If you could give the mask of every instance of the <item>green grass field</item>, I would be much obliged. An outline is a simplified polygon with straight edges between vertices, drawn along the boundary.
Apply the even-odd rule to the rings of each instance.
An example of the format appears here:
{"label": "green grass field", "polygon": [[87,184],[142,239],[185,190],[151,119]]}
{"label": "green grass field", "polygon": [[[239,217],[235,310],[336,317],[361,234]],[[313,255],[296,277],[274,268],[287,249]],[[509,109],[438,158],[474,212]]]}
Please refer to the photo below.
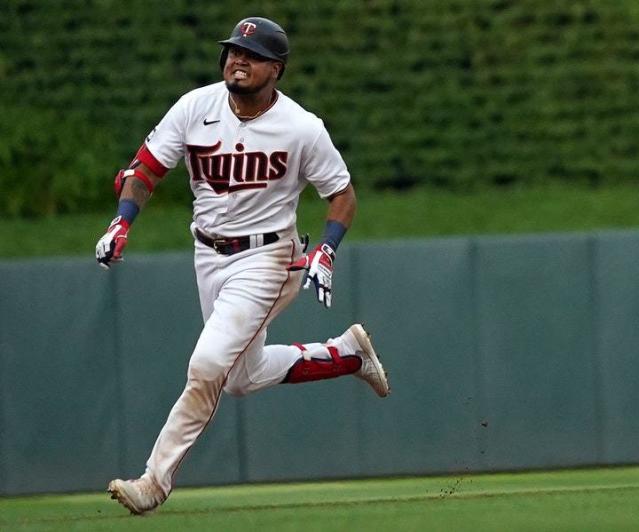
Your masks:
{"label": "green grass field", "polygon": [[[382,239],[480,234],[527,233],[555,231],[580,231],[602,229],[639,227],[639,186],[623,185],[598,189],[560,185],[535,188],[484,189],[471,193],[454,193],[438,189],[419,188],[403,193],[373,193],[365,190],[358,193],[359,202],[357,218],[347,238],[349,242],[371,239]],[[115,202],[110,196],[104,200],[108,210],[100,213],[62,216],[32,220],[18,219],[0,219],[0,258],[63,255],[93,257],[95,243],[114,214]],[[151,202],[135,223],[130,233],[128,253],[188,249],[192,248],[192,239],[188,230],[191,214],[190,206],[165,208]],[[298,227],[301,232],[309,232],[314,242],[322,235],[326,205],[308,189],[298,210]]]}
{"label": "green grass field", "polygon": [[639,530],[639,467],[511,474],[459,475],[455,476],[255,485],[210,488],[176,489],[166,503],[155,512],[141,517],[132,515],[105,494],[46,495],[17,498],[0,498],[0,531],[134,530],[165,531],[190,530],[325,532],[336,531],[569,531],[624,531]]}

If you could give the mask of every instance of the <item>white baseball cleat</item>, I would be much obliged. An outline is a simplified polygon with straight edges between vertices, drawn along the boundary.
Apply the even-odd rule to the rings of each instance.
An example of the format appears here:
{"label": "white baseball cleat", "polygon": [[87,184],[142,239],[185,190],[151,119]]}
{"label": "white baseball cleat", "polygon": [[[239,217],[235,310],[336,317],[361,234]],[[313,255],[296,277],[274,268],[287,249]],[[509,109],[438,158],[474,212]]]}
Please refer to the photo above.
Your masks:
{"label": "white baseball cleat", "polygon": [[149,478],[144,476],[138,479],[127,480],[116,479],[111,481],[108,486],[108,491],[111,495],[111,499],[117,499],[117,501],[131,511],[132,514],[138,515],[152,510],[163,503],[166,498],[160,488]]}
{"label": "white baseball cleat", "polygon": [[380,397],[386,397],[390,393],[390,389],[387,378],[387,374],[382,365],[371,343],[370,336],[361,324],[354,324],[345,332],[351,334],[355,339],[360,348],[356,353],[362,357],[362,366],[354,375],[368,383]]}

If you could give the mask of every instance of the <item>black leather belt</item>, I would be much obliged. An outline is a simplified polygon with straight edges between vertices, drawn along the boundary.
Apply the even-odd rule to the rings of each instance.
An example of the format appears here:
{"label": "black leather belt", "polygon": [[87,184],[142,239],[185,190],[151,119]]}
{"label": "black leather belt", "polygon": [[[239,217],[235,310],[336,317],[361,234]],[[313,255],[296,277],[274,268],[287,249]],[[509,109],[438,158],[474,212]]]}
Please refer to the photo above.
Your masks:
{"label": "black leather belt", "polygon": [[231,255],[250,249],[273,243],[279,240],[278,234],[274,232],[256,235],[238,237],[218,238],[214,238],[207,235],[198,229],[195,229],[195,235],[198,241],[215,250],[218,254]]}

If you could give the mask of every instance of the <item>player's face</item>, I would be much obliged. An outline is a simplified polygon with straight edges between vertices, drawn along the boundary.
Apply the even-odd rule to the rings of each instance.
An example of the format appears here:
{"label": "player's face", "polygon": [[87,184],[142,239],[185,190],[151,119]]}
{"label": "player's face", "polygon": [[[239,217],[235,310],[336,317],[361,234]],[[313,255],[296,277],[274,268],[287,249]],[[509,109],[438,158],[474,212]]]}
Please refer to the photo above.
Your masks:
{"label": "player's face", "polygon": [[256,54],[249,50],[240,47],[230,46],[228,52],[227,58],[223,74],[226,85],[229,91],[238,94],[253,94],[276,82],[281,65],[275,61],[270,60]]}

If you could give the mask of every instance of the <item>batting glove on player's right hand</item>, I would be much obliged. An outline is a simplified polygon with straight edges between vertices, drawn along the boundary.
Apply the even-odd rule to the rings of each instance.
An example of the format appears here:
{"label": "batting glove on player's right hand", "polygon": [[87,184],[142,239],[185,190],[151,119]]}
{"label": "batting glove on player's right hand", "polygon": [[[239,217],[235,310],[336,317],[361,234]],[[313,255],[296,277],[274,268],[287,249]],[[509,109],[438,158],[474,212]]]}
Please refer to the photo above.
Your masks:
{"label": "batting glove on player's right hand", "polygon": [[123,261],[122,252],[127,243],[127,236],[130,225],[127,221],[118,215],[110,224],[105,235],[101,237],[96,246],[96,258],[99,265],[105,269],[110,269],[110,262],[119,262]]}
{"label": "batting glove on player's right hand", "polygon": [[314,284],[319,302],[324,304],[326,308],[331,308],[332,290],[332,281],[333,263],[335,259],[335,252],[326,242],[319,245],[308,254],[288,266],[288,270],[293,271],[302,270],[306,270],[306,281],[304,285],[304,289],[308,289],[311,283]]}

